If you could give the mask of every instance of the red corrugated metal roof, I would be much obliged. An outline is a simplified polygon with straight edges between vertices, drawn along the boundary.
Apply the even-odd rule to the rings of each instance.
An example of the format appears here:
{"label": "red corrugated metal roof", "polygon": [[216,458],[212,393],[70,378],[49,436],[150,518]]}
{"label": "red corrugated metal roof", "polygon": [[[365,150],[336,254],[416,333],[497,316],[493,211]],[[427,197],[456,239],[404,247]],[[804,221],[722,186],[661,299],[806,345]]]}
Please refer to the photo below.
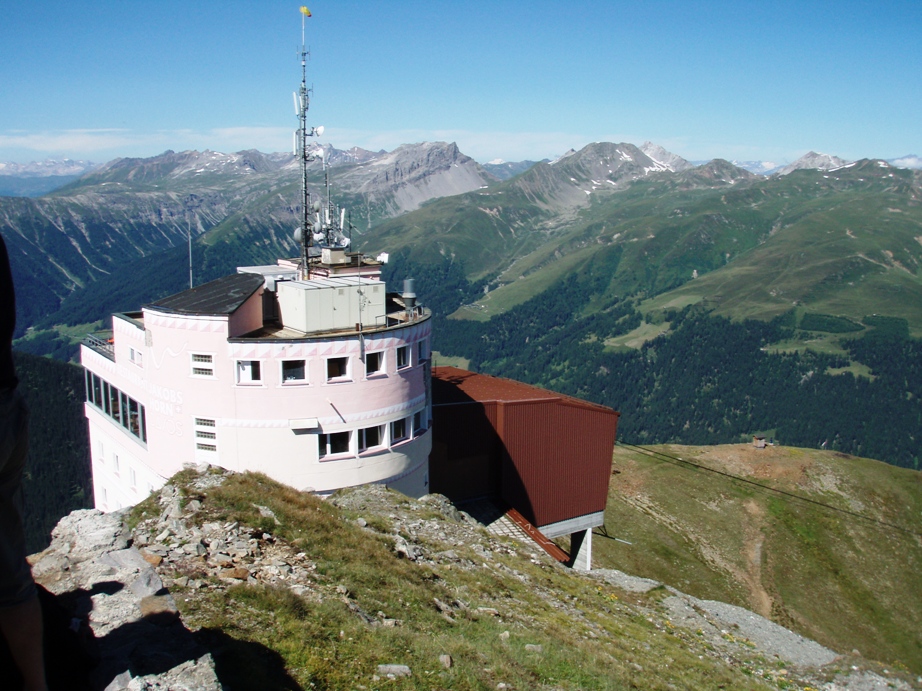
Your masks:
{"label": "red corrugated metal roof", "polygon": [[[495,401],[506,403],[546,400],[554,400],[589,409],[611,411],[610,408],[513,380],[473,372],[449,366],[434,367],[432,371],[433,387],[433,401],[436,405],[440,404],[476,401],[481,403]],[[439,386],[440,382],[451,386]]]}

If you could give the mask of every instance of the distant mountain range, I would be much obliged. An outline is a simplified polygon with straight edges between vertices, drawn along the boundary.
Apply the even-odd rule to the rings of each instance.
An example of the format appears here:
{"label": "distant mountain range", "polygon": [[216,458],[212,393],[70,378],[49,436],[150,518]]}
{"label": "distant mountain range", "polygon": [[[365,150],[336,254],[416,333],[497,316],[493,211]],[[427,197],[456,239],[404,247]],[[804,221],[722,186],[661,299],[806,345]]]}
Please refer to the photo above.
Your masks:
{"label": "distant mountain range", "polygon": [[[405,145],[391,152],[319,147],[309,175],[316,194],[322,179],[322,159],[328,162],[335,196],[350,210],[351,220],[367,248],[406,251],[412,258],[432,262],[449,255],[463,261],[467,274],[487,280],[489,311],[507,309],[526,295],[521,288],[546,286],[602,248],[615,245],[646,265],[644,272],[620,270],[611,290],[657,294],[691,280],[719,269],[725,271],[770,250],[779,240],[777,229],[819,217],[796,209],[822,209],[857,238],[862,235],[847,199],[866,208],[886,204],[886,217],[906,225],[909,241],[878,247],[855,242],[842,261],[855,262],[877,276],[884,267],[906,267],[908,281],[918,260],[917,209],[910,202],[918,187],[918,176],[882,161],[851,164],[837,158],[812,152],[767,178],[720,159],[697,166],[648,141],[642,145],[599,143],[566,153],[555,161],[523,164],[523,172],[513,175],[516,164],[492,162],[494,174],[447,142]],[[290,154],[183,152],[168,151],[152,158],[118,159],[94,168],[56,192],[37,199],[0,198],[0,227],[7,241],[21,294],[21,327],[51,323],[64,302],[117,278],[130,264],[146,257],[144,267],[157,267],[161,253],[184,247],[191,232],[203,266],[194,273],[201,281],[241,264],[271,261],[278,255],[297,253],[290,233],[297,224],[297,163]],[[807,293],[774,286],[775,304],[769,313],[809,302]],[[822,283],[837,262],[825,262],[802,274]],[[896,313],[922,325],[911,301],[902,301]],[[161,278],[176,274],[169,286],[178,290],[187,271],[158,269]],[[142,298],[131,291],[107,289],[106,295]],[[71,170],[85,163],[61,162],[66,168],[41,167],[37,169]],[[781,254],[801,251],[794,247],[784,247]],[[149,284],[170,290],[161,280]],[[662,242],[671,235],[679,245]]]}

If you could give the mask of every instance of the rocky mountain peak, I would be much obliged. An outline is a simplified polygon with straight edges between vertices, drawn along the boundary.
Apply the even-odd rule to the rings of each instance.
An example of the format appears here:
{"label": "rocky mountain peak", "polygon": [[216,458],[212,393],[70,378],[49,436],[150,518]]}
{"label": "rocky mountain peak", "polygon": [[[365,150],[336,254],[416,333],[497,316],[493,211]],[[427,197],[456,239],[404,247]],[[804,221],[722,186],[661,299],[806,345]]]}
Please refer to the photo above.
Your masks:
{"label": "rocky mountain peak", "polygon": [[661,146],[646,140],[639,148],[649,157],[656,162],[664,165],[670,170],[674,172],[679,172],[693,168],[695,166],[685,159],[667,150]]}
{"label": "rocky mountain peak", "polygon": [[801,169],[810,169],[827,170],[845,165],[849,162],[832,155],[810,151],[792,163],[780,169],[776,174],[782,176]]}

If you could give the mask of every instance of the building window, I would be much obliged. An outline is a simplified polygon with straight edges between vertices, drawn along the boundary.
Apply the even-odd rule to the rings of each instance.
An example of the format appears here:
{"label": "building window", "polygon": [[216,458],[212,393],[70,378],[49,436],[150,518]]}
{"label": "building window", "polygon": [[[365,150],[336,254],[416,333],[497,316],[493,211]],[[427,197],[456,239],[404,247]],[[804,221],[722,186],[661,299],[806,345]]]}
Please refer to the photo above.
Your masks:
{"label": "building window", "polygon": [[366,372],[366,376],[383,373],[384,353],[380,351],[376,352],[366,353],[365,360]]}
{"label": "building window", "polygon": [[426,340],[420,340],[417,344],[417,358],[420,363],[424,362],[428,359],[427,344]]}
{"label": "building window", "polygon": [[282,374],[282,383],[302,383],[306,381],[306,373],[305,360],[285,360],[281,362]]}
{"label": "building window", "polygon": [[408,344],[397,348],[397,370],[402,369],[410,366],[410,348]]}
{"label": "building window", "polygon": [[348,378],[349,374],[348,368],[349,364],[349,357],[336,357],[327,359],[327,381],[339,380]]}
{"label": "building window", "polygon": [[359,452],[381,446],[383,443],[383,426],[376,426],[368,428],[359,429]]}
{"label": "building window", "polygon": [[197,451],[217,452],[217,445],[216,422],[214,419],[194,418],[194,425],[196,444]]}
{"label": "building window", "polygon": [[101,379],[98,375],[87,372],[87,400],[132,434],[143,442],[147,442],[146,433],[146,417],[145,406],[107,382]]}
{"label": "building window", "polygon": [[391,443],[393,444],[398,442],[407,438],[407,418],[401,418],[403,419],[396,420],[391,423]]}
{"label": "building window", "polygon": [[132,347],[129,350],[129,360],[136,365],[143,368],[143,356],[141,352]]}
{"label": "building window", "polygon": [[209,354],[191,353],[192,371],[193,376],[210,377],[214,377],[213,359],[213,355]]}
{"label": "building window", "polygon": [[113,454],[113,463],[114,473],[119,476],[120,468],[119,458],[117,454]]}
{"label": "building window", "polygon": [[322,434],[318,436],[319,444],[319,455],[321,458],[332,455],[341,454],[346,454],[350,452],[350,432],[341,432]]}
{"label": "building window", "polygon": [[237,361],[237,384],[256,384],[261,383],[261,365],[260,361],[254,360],[248,360],[244,361]]}
{"label": "building window", "polygon": [[131,489],[137,487],[137,479],[136,470],[133,468],[129,468],[130,484]]}
{"label": "building window", "polygon": [[418,435],[426,430],[426,425],[425,412],[426,411],[422,410],[415,413],[413,417],[413,430],[414,436]]}

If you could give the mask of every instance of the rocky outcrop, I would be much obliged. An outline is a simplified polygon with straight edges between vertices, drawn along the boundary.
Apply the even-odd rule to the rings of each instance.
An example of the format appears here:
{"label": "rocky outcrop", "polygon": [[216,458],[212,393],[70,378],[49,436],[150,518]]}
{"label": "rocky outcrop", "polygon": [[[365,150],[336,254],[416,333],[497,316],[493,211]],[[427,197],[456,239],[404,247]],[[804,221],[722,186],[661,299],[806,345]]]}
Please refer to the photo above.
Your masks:
{"label": "rocky outcrop", "polygon": [[124,512],[105,514],[95,510],[75,511],[61,520],[53,532],[50,548],[32,558],[33,573],[38,583],[57,595],[59,601],[71,609],[75,622],[88,626],[87,653],[100,661],[90,675],[91,688],[105,691],[169,689],[192,691],[214,691],[223,688],[217,678],[211,655],[182,623],[175,602],[151,563],[131,543],[130,534],[123,522]]}

